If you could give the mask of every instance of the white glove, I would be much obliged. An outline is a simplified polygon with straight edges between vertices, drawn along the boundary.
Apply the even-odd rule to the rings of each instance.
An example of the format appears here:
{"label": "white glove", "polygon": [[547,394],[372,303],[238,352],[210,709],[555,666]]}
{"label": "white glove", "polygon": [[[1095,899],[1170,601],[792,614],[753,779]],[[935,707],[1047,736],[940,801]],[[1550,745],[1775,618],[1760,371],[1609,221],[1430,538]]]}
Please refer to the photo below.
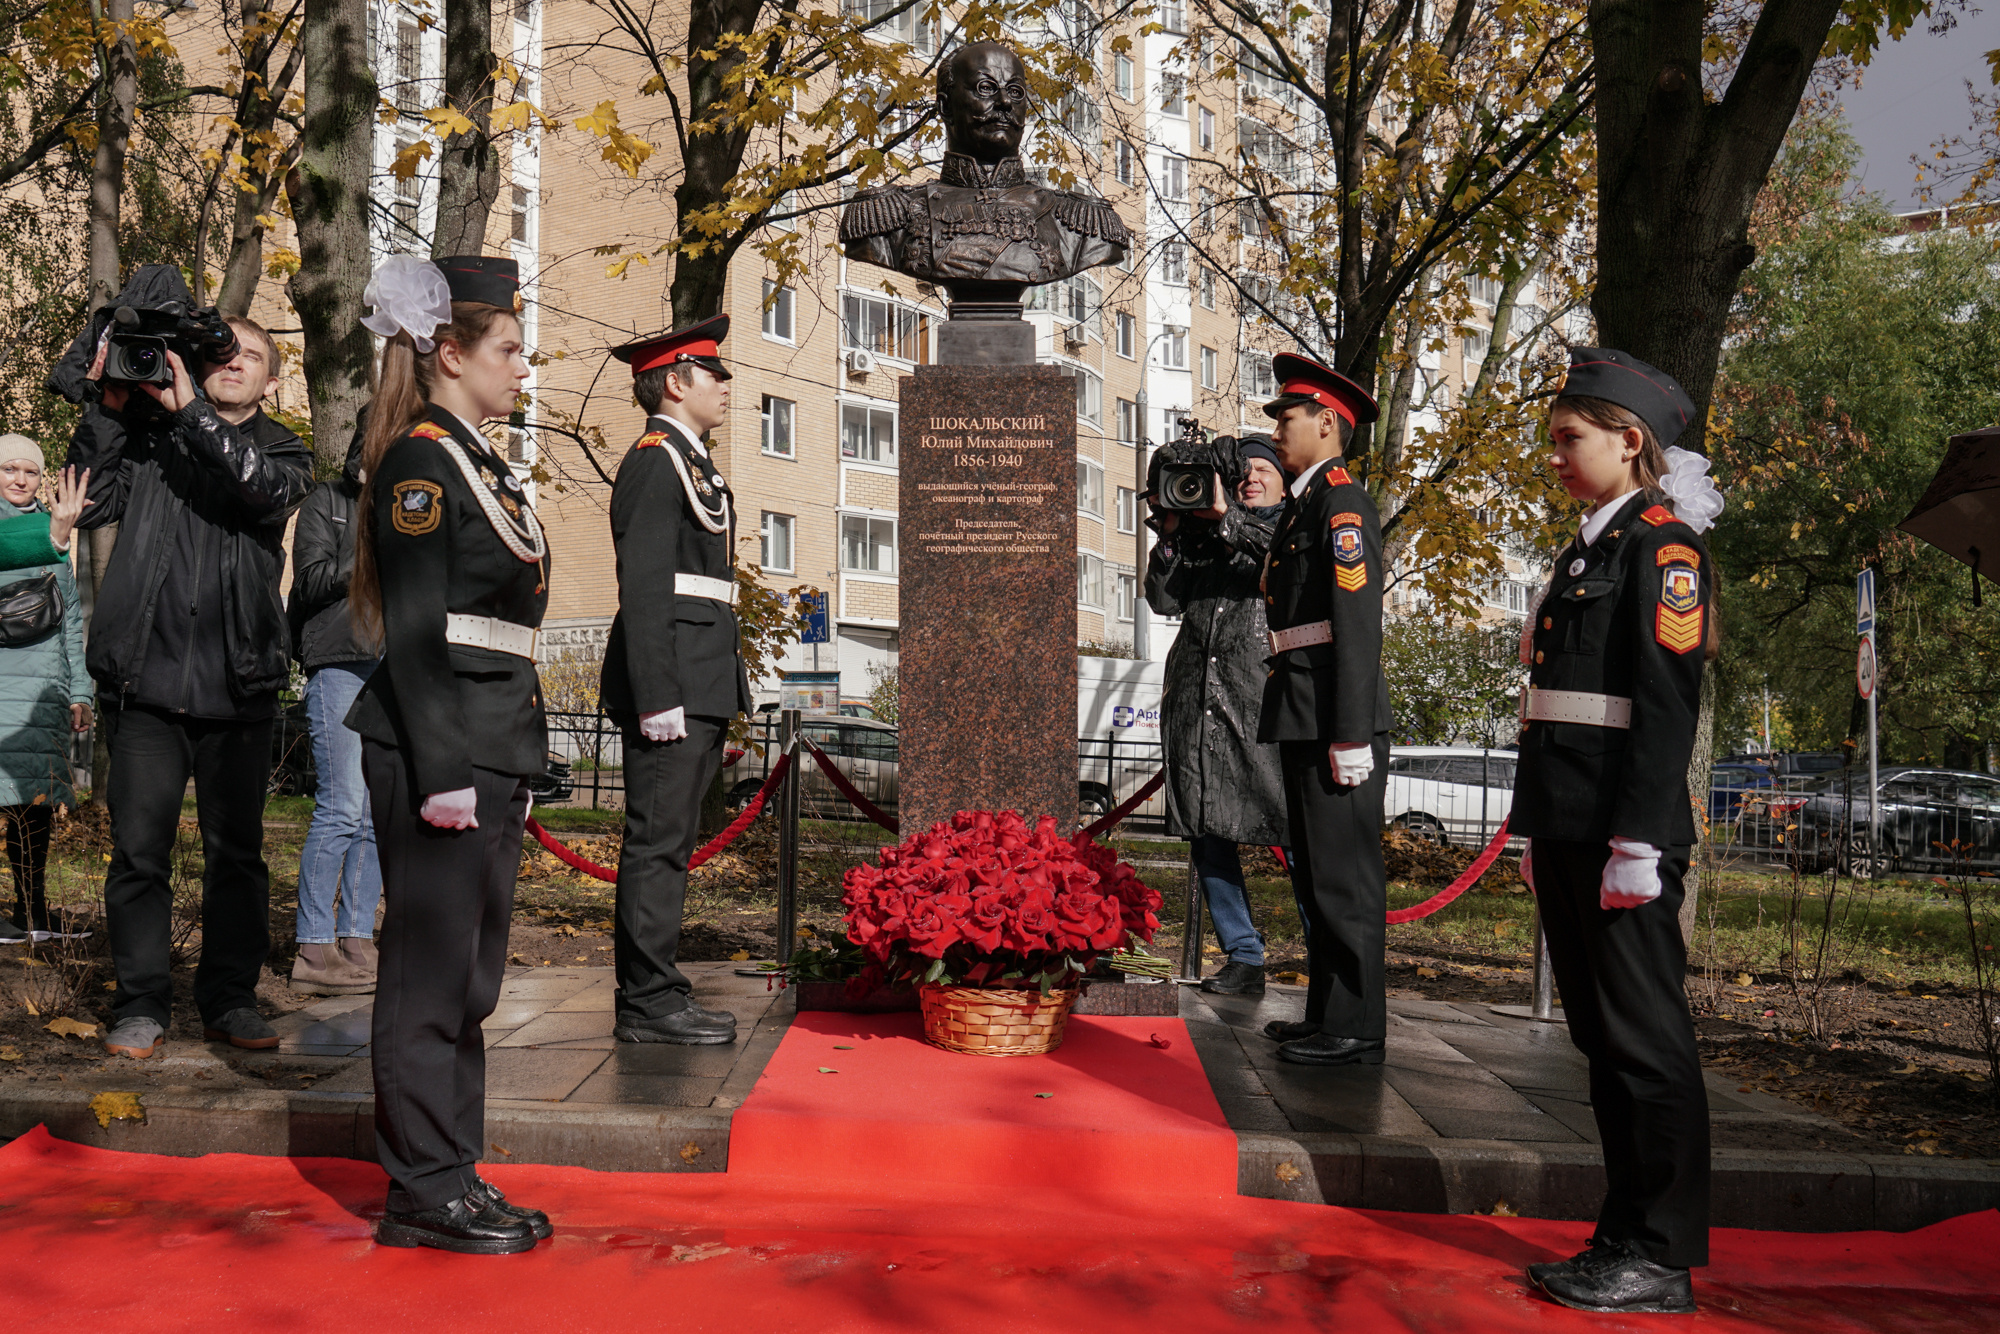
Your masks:
{"label": "white glove", "polygon": [[1600,905],[1605,910],[1635,908],[1658,898],[1662,894],[1658,866],[1661,855],[1660,848],[1633,840],[1613,837],[1610,841],[1612,854],[1604,870],[1600,892]]}
{"label": "white glove", "polygon": [[673,742],[687,737],[684,706],[643,714],[640,718],[640,732],[645,739],[656,742]]}
{"label": "white glove", "polygon": [[1356,787],[1368,778],[1374,767],[1372,745],[1368,743],[1333,743],[1329,748],[1329,758],[1336,784],[1343,787]]}
{"label": "white glove", "polygon": [[1524,850],[1519,862],[1518,873],[1532,892],[1535,888],[1531,864],[1532,850],[1532,841],[1530,841],[1528,847]]}
{"label": "white glove", "polygon": [[475,814],[476,804],[476,791],[472,786],[456,790],[432,794],[426,797],[420,809],[420,815],[426,822],[441,828],[455,829],[478,828]]}

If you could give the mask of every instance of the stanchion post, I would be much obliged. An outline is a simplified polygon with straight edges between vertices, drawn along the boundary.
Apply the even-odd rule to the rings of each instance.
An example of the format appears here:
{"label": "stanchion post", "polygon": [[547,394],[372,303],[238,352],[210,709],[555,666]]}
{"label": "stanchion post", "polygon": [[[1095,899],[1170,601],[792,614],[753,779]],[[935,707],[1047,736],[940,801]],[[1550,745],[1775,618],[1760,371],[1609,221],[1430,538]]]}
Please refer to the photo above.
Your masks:
{"label": "stanchion post", "polygon": [[781,966],[789,964],[797,932],[797,880],[799,804],[802,753],[795,748],[800,727],[801,713],[797,708],[780,710],[779,756],[792,755],[792,762],[778,789],[779,805],[778,893],[776,962]]}
{"label": "stanchion post", "polygon": [[1534,1019],[1545,1022],[1554,1020],[1554,985],[1547,943],[1538,907],[1533,924],[1534,947],[1535,951],[1533,974],[1533,1002],[1531,1014]]}
{"label": "stanchion post", "polygon": [[1187,876],[1187,890],[1180,972],[1181,980],[1200,981],[1202,976],[1203,900],[1199,876],[1191,848]]}

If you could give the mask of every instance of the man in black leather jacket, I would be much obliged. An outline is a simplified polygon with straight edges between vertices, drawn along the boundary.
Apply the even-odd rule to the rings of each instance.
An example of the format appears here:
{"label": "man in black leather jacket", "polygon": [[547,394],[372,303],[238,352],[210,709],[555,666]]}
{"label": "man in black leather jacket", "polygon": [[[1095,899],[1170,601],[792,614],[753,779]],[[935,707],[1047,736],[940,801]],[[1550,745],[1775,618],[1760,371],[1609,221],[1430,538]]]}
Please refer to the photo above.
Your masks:
{"label": "man in black leather jacket", "polygon": [[66,465],[91,472],[83,527],[120,526],[94,611],[86,660],[100,693],[101,726],[111,754],[108,788],[114,850],[105,885],[107,926],[118,983],[107,1050],[141,1059],[158,1049],[171,1018],[171,862],[182,794],[193,774],[205,855],[201,956],[193,989],[207,1038],[249,1048],[274,1048],[279,1038],[255,1010],[255,986],[268,949],[268,872],[262,856],[262,817],[278,691],[289,681],[289,642],[280,588],[285,520],[313,486],[311,450],[258,406],[275,384],[276,349],[268,333],[249,321],[231,321],[240,345],[228,363],[201,367],[201,389],[176,353],[169,387],[106,385],[100,405],[85,406]]}

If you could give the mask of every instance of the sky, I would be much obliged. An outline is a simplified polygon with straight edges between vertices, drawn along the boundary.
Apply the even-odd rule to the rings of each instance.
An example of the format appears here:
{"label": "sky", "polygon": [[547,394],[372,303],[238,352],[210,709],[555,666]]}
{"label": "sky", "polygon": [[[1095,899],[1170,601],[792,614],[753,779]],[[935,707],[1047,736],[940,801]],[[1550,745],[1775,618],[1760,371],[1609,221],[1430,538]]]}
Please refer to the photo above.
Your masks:
{"label": "sky", "polygon": [[1864,74],[1861,87],[1846,89],[1841,100],[1851,129],[1862,148],[1864,188],[1882,196],[1895,212],[1925,207],[1915,196],[1915,170],[1909,160],[1914,153],[1928,156],[1934,143],[1950,135],[1965,135],[1970,129],[1972,113],[1965,86],[1969,79],[1982,91],[1992,91],[1983,53],[2000,47],[2000,0],[1987,0],[1984,13],[1962,18],[1954,30],[1941,39],[1920,28],[1898,42],[1885,42]]}

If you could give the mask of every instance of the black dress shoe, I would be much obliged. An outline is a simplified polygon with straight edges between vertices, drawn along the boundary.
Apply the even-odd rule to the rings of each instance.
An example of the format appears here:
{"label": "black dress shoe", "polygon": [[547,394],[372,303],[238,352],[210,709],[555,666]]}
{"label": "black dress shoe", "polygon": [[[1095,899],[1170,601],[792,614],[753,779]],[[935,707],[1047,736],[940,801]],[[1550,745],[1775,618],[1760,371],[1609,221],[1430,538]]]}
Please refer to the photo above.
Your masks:
{"label": "black dress shoe", "polygon": [[1537,1280],[1538,1287],[1555,1301],[1569,1308],[1598,1313],[1627,1314],[1689,1314],[1696,1311],[1689,1269],[1662,1266],[1639,1256],[1622,1243],[1607,1243],[1572,1261],[1570,1267]]}
{"label": "black dress shoe", "polygon": [[1263,1030],[1264,1036],[1280,1042],[1289,1042],[1312,1036],[1319,1032],[1319,1025],[1306,1021],[1283,1021],[1273,1020],[1266,1024]]}
{"label": "black dress shoe", "polygon": [[1304,1065],[1337,1066],[1356,1064],[1380,1065],[1384,1059],[1384,1040],[1338,1036],[1321,1032],[1314,1035],[1283,1043],[1276,1053],[1281,1060]]}
{"label": "black dress shoe", "polygon": [[733,1011],[710,1009],[690,1000],[686,1008],[704,1017],[716,1025],[733,1029],[737,1024],[737,1019]]}
{"label": "black dress shoe", "polygon": [[732,1019],[727,1025],[711,1019],[706,1012],[690,1006],[658,1018],[619,1020],[613,1029],[617,1041],[639,1043],[662,1043],[684,1045],[729,1045],[734,1043],[736,1030]]}
{"label": "black dress shoe", "polygon": [[493,1255],[531,1251],[537,1243],[536,1233],[525,1220],[489,1207],[483,1194],[475,1191],[436,1208],[411,1212],[387,1212],[376,1227],[375,1240],[380,1244],[404,1248],[425,1246],[457,1253]]}
{"label": "black dress shoe", "polygon": [[523,1221],[528,1225],[537,1239],[547,1239],[553,1235],[552,1225],[545,1212],[510,1204],[497,1188],[483,1179],[479,1179],[470,1195],[481,1195],[486,1208]]}
{"label": "black dress shoe", "polygon": [[1608,1244],[1593,1235],[1585,1250],[1565,1260],[1533,1263],[1526,1267],[1526,1274],[1530,1281],[1539,1287],[1549,1278],[1557,1274],[1575,1271],[1593,1260]]}
{"label": "black dress shoe", "polygon": [[1225,995],[1263,995],[1266,988],[1263,966],[1231,960],[1214,976],[1201,982],[1199,988],[1202,992]]}

